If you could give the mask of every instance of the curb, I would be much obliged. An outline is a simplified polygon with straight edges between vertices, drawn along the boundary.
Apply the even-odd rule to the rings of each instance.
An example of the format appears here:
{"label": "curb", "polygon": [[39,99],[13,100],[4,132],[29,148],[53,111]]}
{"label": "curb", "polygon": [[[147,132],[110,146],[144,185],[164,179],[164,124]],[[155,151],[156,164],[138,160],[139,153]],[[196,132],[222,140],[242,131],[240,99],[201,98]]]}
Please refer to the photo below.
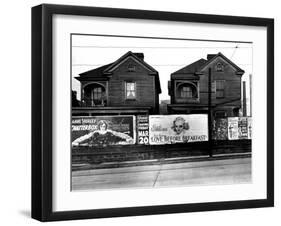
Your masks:
{"label": "curb", "polygon": [[207,161],[222,160],[229,159],[244,158],[248,158],[252,156],[251,152],[246,152],[248,153],[242,153],[222,154],[218,154],[214,155],[211,157],[207,155],[196,156],[186,157],[161,159],[145,160],[134,161],[114,162],[107,162],[99,164],[73,164],[72,167],[72,171],[84,170],[99,169],[117,168],[124,167],[142,166],[149,165],[173,164],[176,163],[192,162]]}

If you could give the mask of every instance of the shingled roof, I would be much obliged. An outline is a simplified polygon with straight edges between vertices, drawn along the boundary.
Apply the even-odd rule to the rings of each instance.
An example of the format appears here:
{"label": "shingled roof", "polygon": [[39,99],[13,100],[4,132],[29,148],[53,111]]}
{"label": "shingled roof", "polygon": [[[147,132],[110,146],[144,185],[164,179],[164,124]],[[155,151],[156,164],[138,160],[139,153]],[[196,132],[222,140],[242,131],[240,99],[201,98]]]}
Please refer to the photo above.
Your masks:
{"label": "shingled roof", "polygon": [[93,69],[90,70],[79,74],[81,77],[99,77],[103,76],[103,74],[104,70],[112,65],[112,63],[109,64],[105,65],[104,65],[100,67]]}
{"label": "shingled roof", "polygon": [[171,74],[193,74],[201,68],[207,61],[208,60],[206,60],[202,58],[202,59],[196,61],[191,64],[188,65],[184,67],[173,73]]}
{"label": "shingled roof", "polygon": [[243,75],[245,71],[243,70],[239,67],[233,62],[225,56],[220,52],[217,54],[208,54],[208,58],[207,62],[203,65],[202,66],[200,69],[200,71],[204,69],[204,67],[205,67],[210,63],[216,59],[217,57],[221,57],[223,59],[235,68],[237,72],[237,74]]}
{"label": "shingled roof", "polygon": [[218,57],[220,57],[230,64],[237,70],[237,74],[243,75],[244,71],[221,53],[220,52],[216,54],[208,54],[207,56],[207,60],[203,59],[203,58],[192,63],[182,68],[177,71],[172,73],[171,76],[172,79],[177,79],[182,78],[187,75],[189,76],[187,77],[193,76],[197,77],[196,73],[201,73],[202,69],[204,68],[210,63]]}
{"label": "shingled roof", "polygon": [[114,62],[85,72],[78,74],[81,76],[75,78],[80,81],[85,79],[88,80],[92,78],[95,79],[108,79],[108,76],[111,75],[113,69],[121,62],[125,59],[130,56],[134,58],[134,59],[145,67],[149,70],[151,75],[155,76],[155,79],[158,93],[161,93],[161,89],[159,77],[158,72],[151,66],[144,61],[144,54],[142,53],[134,53],[130,51],[127,52],[127,53],[123,55],[118,59]]}

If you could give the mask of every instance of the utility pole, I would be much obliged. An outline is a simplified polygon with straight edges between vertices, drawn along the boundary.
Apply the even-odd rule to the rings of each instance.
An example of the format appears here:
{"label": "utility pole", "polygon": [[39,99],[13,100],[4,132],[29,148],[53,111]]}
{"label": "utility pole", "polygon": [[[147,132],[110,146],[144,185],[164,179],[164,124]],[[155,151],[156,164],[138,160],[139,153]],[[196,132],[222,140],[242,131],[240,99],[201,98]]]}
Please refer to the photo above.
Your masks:
{"label": "utility pole", "polygon": [[249,79],[250,93],[250,116],[252,116],[252,74],[249,74]]}
{"label": "utility pole", "polygon": [[243,112],[243,116],[247,116],[247,105],[246,90],[246,83],[247,82],[243,81],[243,108],[242,106]]}
{"label": "utility pole", "polygon": [[213,154],[212,145],[212,113],[211,107],[212,101],[211,102],[212,95],[212,73],[211,68],[209,68],[208,75],[208,129],[209,145],[209,155],[211,158]]}

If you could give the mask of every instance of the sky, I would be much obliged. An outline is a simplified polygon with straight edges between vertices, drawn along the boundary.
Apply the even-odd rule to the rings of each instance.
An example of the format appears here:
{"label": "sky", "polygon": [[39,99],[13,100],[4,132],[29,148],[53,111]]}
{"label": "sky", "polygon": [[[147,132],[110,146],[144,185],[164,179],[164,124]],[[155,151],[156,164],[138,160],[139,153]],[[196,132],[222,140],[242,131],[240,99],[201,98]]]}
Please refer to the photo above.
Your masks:
{"label": "sky", "polygon": [[136,52],[140,52],[144,53],[144,61],[156,69],[159,73],[162,92],[159,97],[160,101],[170,99],[168,93],[168,82],[170,79],[170,74],[202,58],[206,59],[207,54],[215,54],[220,52],[246,72],[242,77],[242,81],[246,81],[247,91],[247,99],[249,99],[249,74],[252,74],[252,55],[253,51],[251,43],[216,41],[190,40],[160,39],[155,39],[139,37],[120,37],[89,35],[72,35],[72,89],[76,91],[78,99],[80,99],[80,82],[74,78],[81,73],[113,62],[129,51]]}

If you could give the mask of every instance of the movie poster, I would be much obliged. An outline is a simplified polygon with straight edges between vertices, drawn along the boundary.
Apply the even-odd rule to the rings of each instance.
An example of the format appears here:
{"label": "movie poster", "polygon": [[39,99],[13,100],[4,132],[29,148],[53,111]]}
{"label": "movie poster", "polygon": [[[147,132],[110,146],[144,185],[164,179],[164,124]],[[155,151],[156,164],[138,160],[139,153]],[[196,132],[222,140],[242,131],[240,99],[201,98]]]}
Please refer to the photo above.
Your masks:
{"label": "movie poster", "polygon": [[138,115],[137,118],[137,143],[140,144],[148,145],[149,143],[149,116],[147,115]]}
{"label": "movie poster", "polygon": [[208,116],[204,114],[195,114],[193,115],[153,115],[149,116],[149,141],[151,145],[171,144],[180,143],[197,142],[208,141]]}
{"label": "movie poster", "polygon": [[241,139],[248,139],[248,128],[247,117],[239,117],[238,120],[238,138]]}
{"label": "movie poster", "polygon": [[78,117],[72,116],[72,146],[95,146],[118,145],[122,145],[135,144],[136,137],[135,134],[135,116],[100,116]]}
{"label": "movie poster", "polygon": [[238,133],[238,117],[229,117],[228,120],[228,139],[231,140],[237,140],[239,138]]}

